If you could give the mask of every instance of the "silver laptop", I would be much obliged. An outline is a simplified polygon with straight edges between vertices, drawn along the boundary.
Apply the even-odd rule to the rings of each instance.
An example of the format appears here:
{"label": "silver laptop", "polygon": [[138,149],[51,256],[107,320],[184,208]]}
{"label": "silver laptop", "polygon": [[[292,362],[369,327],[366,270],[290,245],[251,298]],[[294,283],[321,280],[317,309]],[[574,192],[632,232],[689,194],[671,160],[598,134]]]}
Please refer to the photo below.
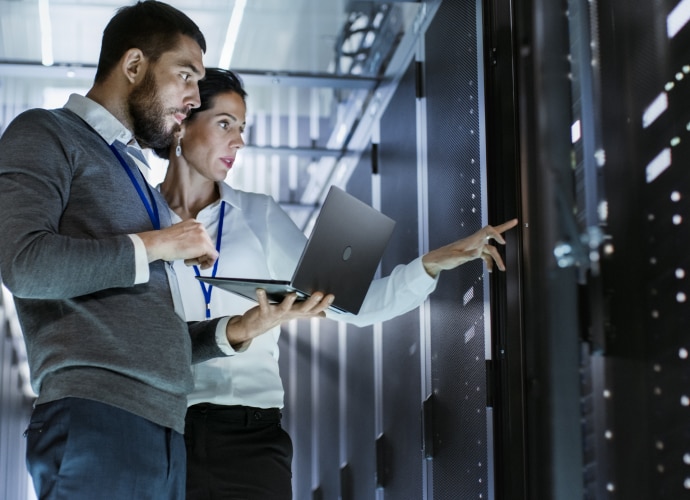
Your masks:
{"label": "silver laptop", "polygon": [[256,301],[256,288],[263,288],[272,302],[280,302],[287,293],[296,293],[301,300],[318,291],[334,294],[335,298],[330,310],[358,314],[396,222],[336,186],[332,186],[319,213],[312,233],[304,249],[291,281],[222,277],[196,277],[201,281]]}

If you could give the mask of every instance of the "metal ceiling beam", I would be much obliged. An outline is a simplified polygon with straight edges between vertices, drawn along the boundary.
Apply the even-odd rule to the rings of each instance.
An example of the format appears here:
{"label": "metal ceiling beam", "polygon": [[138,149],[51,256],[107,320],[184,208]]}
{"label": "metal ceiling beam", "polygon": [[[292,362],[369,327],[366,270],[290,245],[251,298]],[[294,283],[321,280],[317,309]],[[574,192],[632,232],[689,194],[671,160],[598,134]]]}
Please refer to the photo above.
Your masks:
{"label": "metal ceiling beam", "polygon": [[93,81],[96,69],[96,66],[89,66],[74,64],[56,64],[52,66],[45,66],[38,62],[0,61],[0,76],[24,78],[36,78],[66,80],[64,81],[84,80]]}
{"label": "metal ceiling beam", "polygon": [[265,86],[276,85],[281,85],[289,87],[324,88],[355,89],[359,89],[372,90],[378,83],[378,78],[362,77],[348,75],[341,76],[325,73],[267,72],[269,71],[257,71],[234,69],[242,78],[244,83],[256,86],[261,85]]}
{"label": "metal ceiling beam", "polygon": [[288,156],[293,155],[301,157],[317,158],[328,157],[341,157],[344,153],[342,150],[321,148],[298,147],[276,146],[260,146],[249,144],[247,144],[244,149],[251,152],[272,155]]}
{"label": "metal ceiling beam", "polygon": [[[351,76],[340,76],[324,73],[317,74],[305,73],[260,71],[235,69],[235,71],[241,76],[245,84],[253,86],[268,86],[279,85],[289,87],[358,89],[370,90],[374,88],[379,81],[375,78]],[[5,61],[0,60],[0,76],[54,79],[62,79],[66,81],[83,80],[93,81],[96,69],[96,65],[70,64],[55,64],[51,66],[44,66],[39,62]]]}

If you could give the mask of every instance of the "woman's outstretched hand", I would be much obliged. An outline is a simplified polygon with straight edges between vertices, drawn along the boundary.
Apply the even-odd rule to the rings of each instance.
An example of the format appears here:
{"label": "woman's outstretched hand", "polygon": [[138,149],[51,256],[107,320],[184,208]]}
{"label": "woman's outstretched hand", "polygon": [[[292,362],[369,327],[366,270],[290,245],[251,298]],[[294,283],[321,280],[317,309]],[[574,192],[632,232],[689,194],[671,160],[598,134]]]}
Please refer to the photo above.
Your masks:
{"label": "woman's outstretched hand", "polygon": [[423,256],[422,261],[426,271],[430,276],[435,277],[442,271],[453,269],[467,262],[480,258],[485,261],[489,272],[491,272],[495,263],[501,271],[505,271],[505,265],[496,247],[488,243],[493,239],[500,244],[506,244],[502,234],[518,224],[518,219],[513,219],[497,226],[487,225],[472,235],[431,251]]}

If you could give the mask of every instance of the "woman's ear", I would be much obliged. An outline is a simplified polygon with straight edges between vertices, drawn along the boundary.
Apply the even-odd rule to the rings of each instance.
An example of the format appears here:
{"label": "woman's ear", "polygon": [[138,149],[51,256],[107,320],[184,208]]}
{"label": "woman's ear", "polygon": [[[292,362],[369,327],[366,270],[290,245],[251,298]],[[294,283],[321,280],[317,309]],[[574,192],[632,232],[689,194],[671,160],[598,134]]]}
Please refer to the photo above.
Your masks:
{"label": "woman's ear", "polygon": [[143,77],[146,71],[147,60],[141,50],[137,48],[131,48],[123,56],[121,60],[121,68],[126,78],[133,84],[138,83]]}

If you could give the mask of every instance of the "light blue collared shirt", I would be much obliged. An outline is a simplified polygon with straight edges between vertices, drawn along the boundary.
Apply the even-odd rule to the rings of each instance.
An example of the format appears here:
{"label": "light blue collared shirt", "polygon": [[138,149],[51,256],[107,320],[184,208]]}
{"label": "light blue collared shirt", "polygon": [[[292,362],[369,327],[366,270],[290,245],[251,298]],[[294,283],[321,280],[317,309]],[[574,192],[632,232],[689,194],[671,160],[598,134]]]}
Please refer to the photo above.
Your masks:
{"label": "light blue collared shirt", "polygon": [[[109,146],[116,141],[141,149],[130,130],[105,108],[93,100],[78,94],[71,94],[64,107],[77,115],[92,127],[104,140]],[[140,237],[134,233],[129,235],[135,247],[135,284],[146,283],[149,279],[149,266],[146,248]],[[140,169],[148,167],[146,164],[136,161]]]}

